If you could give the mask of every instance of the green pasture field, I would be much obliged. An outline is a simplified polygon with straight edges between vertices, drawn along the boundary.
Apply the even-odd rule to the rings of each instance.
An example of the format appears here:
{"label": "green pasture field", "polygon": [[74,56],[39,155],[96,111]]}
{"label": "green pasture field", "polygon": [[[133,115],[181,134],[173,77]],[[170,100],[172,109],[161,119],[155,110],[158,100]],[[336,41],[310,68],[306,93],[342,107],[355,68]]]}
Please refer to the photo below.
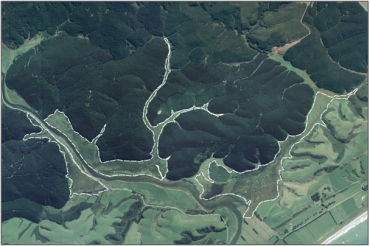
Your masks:
{"label": "green pasture field", "polygon": [[341,206],[337,206],[333,208],[330,211],[331,214],[337,224],[339,224],[346,219],[345,212],[342,208]]}
{"label": "green pasture field", "polygon": [[66,135],[69,140],[73,143],[85,161],[99,171],[106,174],[136,174],[138,173],[143,174],[158,175],[158,169],[154,165],[150,165],[149,161],[140,162],[120,161],[114,161],[101,165],[97,165],[102,162],[100,162],[98,152],[98,148],[94,142],[90,142],[75,132],[66,115],[62,112],[56,111],[47,118],[46,122],[50,125],[54,127]]}
{"label": "green pasture field", "polygon": [[291,233],[290,235],[284,238],[284,241],[288,243],[286,244],[304,244],[302,240],[300,239],[296,233]]}
{"label": "green pasture field", "polygon": [[345,100],[341,102],[342,106],[341,106],[340,110],[342,114],[345,118],[347,121],[354,122],[359,118],[357,112],[355,113],[354,111],[356,110],[353,108],[353,104],[348,100]]}
{"label": "green pasture field", "polygon": [[[1,230],[2,236],[1,240],[2,244],[39,244],[36,240],[36,235],[32,235],[32,232],[35,228],[36,226],[37,225],[25,219],[21,218],[11,218],[11,219],[4,222],[2,222],[2,228]],[[22,237],[19,237],[19,234],[14,232],[22,232],[20,231],[25,231]],[[28,226],[30,230],[26,230]]]}
{"label": "green pasture field", "polygon": [[[103,244],[110,244],[105,238],[106,235],[116,233],[113,226],[114,222],[120,222],[120,218],[136,200],[131,199],[123,202],[119,206],[114,208],[108,213],[102,214],[102,210],[94,211],[90,208],[81,211],[81,213],[77,219],[71,221],[67,221],[62,225],[49,220],[43,220],[37,224],[24,219],[13,218],[5,222],[2,227],[2,233],[7,236],[2,238],[2,243],[21,244],[42,244],[42,242],[37,239],[34,230],[37,229],[41,235],[55,244],[85,244],[90,242],[97,241]],[[68,203],[63,207],[62,211],[66,211],[70,210],[72,206],[85,201],[90,203],[96,201],[97,197],[93,196],[81,195],[74,198],[70,199]],[[126,196],[125,192],[116,192],[109,197],[113,200],[121,199]],[[94,229],[94,219],[97,221]]]}
{"label": "green pasture field", "polygon": [[229,242],[226,243],[230,243],[230,239],[232,239],[237,231],[238,227],[237,221],[234,214],[228,209],[223,207],[222,208],[218,208],[212,213],[214,214],[218,214],[222,216],[226,222],[228,226],[228,238]]}
{"label": "green pasture field", "polygon": [[331,197],[324,202],[323,204],[326,205],[335,201],[335,203],[331,206],[335,206],[339,204],[355,194],[362,191],[362,187],[361,184],[357,183],[340,192],[335,194],[335,197]]}
{"label": "green pasture field", "polygon": [[187,209],[192,209],[196,207],[196,204],[190,196],[186,192],[178,190],[164,189],[154,185],[148,183],[136,182],[135,183],[119,181],[110,181],[105,184],[111,188],[124,188],[136,191],[137,193],[142,194],[147,205],[158,206],[164,206],[175,207],[183,211]]}
{"label": "green pasture field", "polygon": [[349,181],[354,182],[358,181],[359,180],[364,179],[363,174],[361,174],[361,167],[360,160],[353,160],[353,161],[345,166],[345,171],[347,172]]}
{"label": "green pasture field", "polygon": [[361,191],[357,193],[357,194],[352,197],[353,198],[355,203],[356,203],[356,206],[360,208],[361,207],[367,206],[368,204],[368,191],[362,190]]}
{"label": "green pasture field", "polygon": [[[290,170],[285,170],[281,172],[281,175],[283,179],[303,179],[307,178],[312,177],[314,173],[318,170],[322,168],[318,163],[311,160],[307,158],[308,159],[304,159],[298,160],[309,165],[298,169]],[[283,161],[283,166],[285,162],[289,160],[289,159]],[[298,163],[297,165],[294,166],[298,166]]]}
{"label": "green pasture field", "polygon": [[[185,231],[190,231],[195,236],[200,236],[196,229],[208,228],[212,226],[219,229],[226,227],[220,219],[219,215],[187,215],[175,210],[170,210],[163,213],[153,210],[148,210],[144,212],[144,219],[141,220],[139,224],[139,230],[142,236],[142,244],[171,244],[173,241],[182,239],[181,233]],[[227,232],[226,230],[216,233],[209,233],[207,237],[217,238],[226,241]]]}
{"label": "green pasture field", "polygon": [[82,137],[76,132],[73,129],[66,115],[62,112],[56,111],[55,113],[50,115],[47,119],[46,122],[60,131],[66,135],[76,147],[80,153],[87,163],[91,165],[98,162],[98,150],[95,144],[91,143],[86,139]]}
{"label": "green pasture field", "polygon": [[280,239],[276,242],[275,241],[275,245],[286,245],[287,244],[284,240]]}
{"label": "green pasture field", "polygon": [[158,220],[158,224],[160,224],[164,226],[168,226],[170,228],[182,228],[180,229],[186,228],[192,231],[194,236],[199,233],[194,229],[200,229],[208,227],[212,225],[215,227],[220,229],[225,227],[224,223],[220,220],[220,216],[211,214],[209,215],[187,215],[175,210],[171,210],[164,213],[164,218]]}
{"label": "green pasture field", "polygon": [[348,217],[358,209],[358,208],[355,203],[353,198],[351,198],[338,205],[342,207],[346,215],[346,217]]}
{"label": "green pasture field", "polygon": [[18,48],[14,50],[7,47],[2,43],[1,46],[2,53],[1,56],[2,64],[1,71],[5,74],[10,66],[13,62],[14,59],[32,49],[38,45],[45,39],[43,36],[39,35],[37,36],[36,36],[28,42],[22,45]]}
{"label": "green pasture field", "polygon": [[352,184],[342,177],[347,175],[346,174],[345,170],[339,168],[330,173],[328,175],[330,182],[332,185],[334,192],[337,192],[351,185]]}
{"label": "green pasture field", "polygon": [[256,211],[261,217],[262,218],[266,217],[269,213],[272,208],[276,205],[276,201],[268,201],[260,203]]}
{"label": "green pasture field", "polygon": [[[352,104],[349,100],[343,99],[341,100],[337,99],[339,100],[335,100],[330,104],[329,109],[334,109],[334,111],[329,111],[325,113],[323,119],[329,121],[332,126],[334,126],[334,136],[337,138],[342,139],[346,139],[351,130],[355,124],[360,122],[361,121],[351,110],[349,105],[353,105]],[[344,118],[344,120],[341,119]]]}
{"label": "green pasture field", "polygon": [[141,242],[141,233],[139,232],[139,228],[138,224],[134,222],[131,226],[125,238],[124,244],[140,244]]}
{"label": "green pasture field", "polygon": [[329,182],[328,175],[320,175],[322,176],[318,176],[315,178],[316,182],[312,183],[309,187],[307,192],[307,196],[311,197],[313,195],[322,187],[329,184]]}
{"label": "green pasture field", "polygon": [[333,161],[337,158],[338,154],[338,153],[334,152],[331,144],[324,143],[314,144],[303,141],[293,147],[292,151],[292,155],[297,155],[295,156],[304,155],[310,156],[314,158],[315,156],[326,157],[328,161]]}
{"label": "green pasture field", "polygon": [[315,240],[311,233],[309,231],[306,227],[302,227],[302,228],[294,232],[295,235],[305,244],[311,244],[316,241]]}
{"label": "green pasture field", "polygon": [[270,238],[266,243],[266,244],[271,245],[276,243],[279,239],[277,236],[274,236]]}
{"label": "green pasture field", "polygon": [[332,213],[336,221],[337,222],[341,220],[341,217],[335,213],[339,212],[343,218],[343,220],[349,217],[350,214],[347,213],[351,211],[349,211],[345,209],[345,207],[349,207],[354,210],[351,212],[355,212],[358,208],[358,207],[362,207],[364,205],[357,206],[354,199],[350,198],[351,202],[345,199],[352,196],[356,194],[355,196],[360,195],[362,198],[362,193],[353,186],[349,189],[342,193],[340,193],[334,197],[331,198],[323,203],[326,206],[330,205],[329,206],[330,212],[332,208],[333,209],[337,209]]}
{"label": "green pasture field", "polygon": [[294,159],[284,159],[282,163],[283,169],[284,167],[284,172],[293,171],[297,170],[297,167],[300,167],[305,166],[305,167],[310,165],[309,159],[308,161],[307,159],[300,157],[294,157]]}
{"label": "green pasture field", "polygon": [[284,222],[285,221],[290,220],[291,217],[293,213],[288,209],[286,208],[282,208],[277,204],[275,204],[271,209],[265,221],[269,226],[273,229]]}
{"label": "green pasture field", "polygon": [[[141,233],[142,237],[142,243],[145,244],[164,244],[168,243],[168,240],[162,235],[158,232],[156,230],[155,226],[152,226],[153,223],[158,212],[154,210],[149,209],[143,213],[144,219],[142,219],[138,225],[139,225],[139,232]],[[180,239],[182,237],[179,235],[175,235],[175,233],[172,233],[172,237],[176,240]]]}
{"label": "green pasture field", "polygon": [[113,206],[115,206],[121,201],[123,197],[128,197],[133,195],[131,191],[130,190],[126,190],[114,191],[110,190],[102,193],[100,200],[100,204],[101,203],[107,206],[110,204],[108,203],[112,203]]}
{"label": "green pasture field", "polygon": [[306,227],[303,227],[298,230],[290,234],[286,237],[283,240],[289,244],[311,244],[316,241],[315,239],[310,232]]}
{"label": "green pasture field", "polygon": [[368,150],[368,145],[362,143],[368,143],[368,133],[366,129],[366,128],[353,138],[351,139],[350,143],[346,144],[347,147],[345,152],[344,157],[338,164],[341,165],[346,163],[354,158],[359,155],[362,154]]}
{"label": "green pasture field", "polygon": [[209,172],[210,178],[216,182],[221,182],[219,183],[227,182],[230,177],[230,173],[228,173],[226,169],[224,167],[220,166],[219,166],[214,162],[212,162],[209,167]]}
{"label": "green pasture field", "polygon": [[295,200],[291,206],[290,209],[294,214],[300,211],[306,207],[315,205],[314,204],[314,203],[311,198],[311,197],[307,195],[307,196],[300,197],[300,198]]}
{"label": "green pasture field", "polygon": [[326,213],[321,216],[307,225],[308,230],[310,231],[313,237],[317,240],[325,235],[329,232],[334,228],[336,227],[336,224],[334,220],[331,216],[330,213]]}
{"label": "green pasture field", "polygon": [[[311,219],[316,218],[319,213],[319,211],[323,208],[320,206],[313,206],[306,210],[302,213],[300,214],[296,217],[291,220],[291,223],[292,221],[293,225],[297,225],[302,223],[304,224],[308,222]],[[317,213],[316,214],[316,215],[313,214]]]}

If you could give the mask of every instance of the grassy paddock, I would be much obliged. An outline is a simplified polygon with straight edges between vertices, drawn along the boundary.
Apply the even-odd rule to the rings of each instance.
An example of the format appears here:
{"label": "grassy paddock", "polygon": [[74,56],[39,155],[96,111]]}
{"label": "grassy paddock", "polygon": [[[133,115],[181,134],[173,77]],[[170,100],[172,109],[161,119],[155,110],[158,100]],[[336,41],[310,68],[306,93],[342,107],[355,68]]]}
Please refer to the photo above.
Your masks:
{"label": "grassy paddock", "polygon": [[307,225],[307,227],[310,232],[316,240],[318,240],[327,234],[336,227],[336,224],[334,220],[331,216],[330,213],[326,213],[321,216]]}

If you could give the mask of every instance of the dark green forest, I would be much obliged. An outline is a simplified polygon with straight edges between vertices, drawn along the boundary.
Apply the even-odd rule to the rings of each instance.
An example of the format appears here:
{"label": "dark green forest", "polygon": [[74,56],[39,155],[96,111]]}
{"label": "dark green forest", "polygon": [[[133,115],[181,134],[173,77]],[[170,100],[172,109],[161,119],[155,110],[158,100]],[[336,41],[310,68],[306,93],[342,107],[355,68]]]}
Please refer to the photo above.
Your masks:
{"label": "dark green forest", "polygon": [[[95,138],[106,123],[106,130],[97,143],[102,162],[116,159],[133,160],[146,160],[152,158],[153,135],[142,120],[144,106],[150,95],[163,81],[165,60],[169,50],[163,38],[167,38],[171,46],[170,68],[171,72],[165,84],[150,103],[147,116],[152,125],[156,125],[169,117],[171,112],[206,104],[210,112],[224,115],[217,117],[202,110],[187,112],[165,127],[159,141],[159,155],[164,158],[171,156],[169,161],[167,178],[174,180],[195,175],[202,160],[212,155],[224,159],[225,164],[238,171],[254,169],[257,163],[268,164],[279,150],[277,141],[283,141],[288,135],[295,135],[304,131],[306,116],[313,103],[314,92],[297,74],[290,72],[268,57],[273,47],[280,47],[297,40],[303,39],[285,53],[284,59],[291,62],[293,66],[306,71],[317,86],[340,94],[352,90],[364,81],[368,63],[368,26],[367,13],[357,2],[319,2],[310,6],[296,2],[75,2],[2,2],[2,42],[11,49],[17,48],[40,32],[47,38],[38,46],[17,58],[7,72],[5,84],[20,95],[44,118],[58,109],[67,115],[76,131],[90,141]],[[8,132],[4,135],[16,141],[15,133],[19,137],[25,132],[23,125],[18,133]],[[39,140],[40,147],[48,144]]]}
{"label": "dark green forest", "polygon": [[2,156],[1,160],[2,166],[2,181],[1,185],[2,189],[2,221],[15,217],[22,217],[34,222],[39,222],[43,210],[43,206],[50,206],[58,209],[63,207],[69,198],[69,189],[66,176],[67,172],[64,157],[59,151],[59,147],[54,143],[48,142],[48,139],[30,139],[23,142],[23,135],[35,132],[39,132],[40,128],[32,125],[27,118],[25,114],[19,111],[15,111],[3,105],[2,108]]}

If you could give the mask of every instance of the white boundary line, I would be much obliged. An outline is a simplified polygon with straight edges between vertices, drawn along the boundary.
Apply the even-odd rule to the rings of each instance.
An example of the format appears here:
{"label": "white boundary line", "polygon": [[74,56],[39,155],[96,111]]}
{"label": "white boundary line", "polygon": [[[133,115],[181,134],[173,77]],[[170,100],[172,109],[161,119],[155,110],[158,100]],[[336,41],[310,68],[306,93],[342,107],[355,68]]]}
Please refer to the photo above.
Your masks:
{"label": "white boundary line", "polygon": [[[47,128],[43,127],[43,123],[40,122],[37,118],[32,116],[31,114],[26,111],[20,110],[22,109],[15,108],[9,105],[3,100],[6,105],[7,106],[15,110],[18,110],[25,113],[31,124],[35,126],[40,127],[40,132],[28,134],[26,134],[23,138],[24,141],[34,138],[35,139],[48,139],[48,142],[53,142],[57,144],[60,152],[63,154],[66,166],[67,174],[64,176],[71,181],[69,188],[70,193],[69,197],[71,198],[75,195],[79,195],[98,196],[99,194],[109,190],[124,190],[133,191],[126,188],[109,188],[100,181],[92,176],[84,172],[80,166],[76,164],[76,162],[73,156],[67,147],[63,144],[46,136],[40,137],[36,135],[46,132],[55,139],[56,138]],[[97,193],[90,194],[85,192],[77,193],[72,191],[72,187],[73,181],[69,176],[69,171],[67,162],[66,158],[66,154],[61,148],[62,145],[65,148],[70,156],[73,162],[78,168],[82,173],[96,181],[105,188]],[[150,207],[157,207],[166,209],[174,209],[186,215],[191,216],[208,216],[213,214],[201,215],[190,215],[185,213],[179,209],[175,207],[166,206],[148,205],[145,202],[144,196],[138,193],[135,193],[141,197],[144,205]],[[218,214],[214,214],[222,217],[225,225],[227,229],[227,238],[228,236],[228,229],[225,218]],[[31,119],[31,118],[40,124],[38,125],[34,124]],[[50,126],[45,120],[46,124]],[[62,113],[64,112],[59,112]],[[109,175],[104,175],[107,176]]]}
{"label": "white boundary line", "polygon": [[342,236],[350,230],[359,224],[367,220],[368,218],[368,211],[365,212],[356,218],[343,228],[337,232],[332,235],[323,242],[321,243],[324,244],[331,244],[331,242]]}
{"label": "white boundary line", "polygon": [[[276,200],[280,196],[278,183],[282,180],[281,173],[284,169],[282,164],[285,159],[292,159],[291,151],[295,145],[299,143],[307,136],[312,132],[316,125],[320,125],[326,128],[328,128],[322,119],[323,114],[327,111],[331,103],[335,100],[348,100],[350,96],[354,95],[358,91],[358,87],[351,92],[346,95],[340,95],[330,96],[324,93],[319,91],[316,93],[313,105],[306,117],[308,118],[311,112],[314,107],[316,100],[318,94],[321,94],[331,99],[326,106],[326,110],[325,108],[320,115],[320,119],[321,123],[315,123],[306,135],[305,135],[297,142],[292,145],[288,152],[288,156],[281,159],[280,164],[281,168],[279,171],[279,178],[277,181],[277,191],[278,195],[273,199],[265,200],[260,202],[256,207],[252,213],[251,217],[246,217],[245,215],[249,209],[249,205],[242,218],[252,218],[254,213],[258,208],[260,204],[266,202]],[[199,184],[202,188],[203,191],[200,194],[199,198],[205,200],[210,200],[221,196],[228,195],[233,195],[243,199],[247,205],[251,204],[252,200],[247,201],[247,199],[237,194],[233,193],[223,193],[212,197],[208,199],[201,198],[205,191],[204,187],[197,178],[199,175],[203,175],[204,179],[207,180],[207,179],[203,173],[204,172],[200,172],[195,178],[195,179]],[[272,162],[275,161],[277,155],[281,149],[280,144],[286,141],[290,137],[296,137],[302,135],[307,130],[307,126],[308,122],[306,120],[306,126],[305,130],[301,133],[296,135],[288,135],[284,141],[278,141],[279,145],[279,150]],[[252,171],[258,170],[261,165],[256,168],[258,169],[243,171],[245,172],[238,172],[234,170],[229,171],[225,168],[226,171],[230,173],[233,172],[240,174],[247,172]],[[271,162],[263,165],[264,166],[270,164]],[[215,161],[216,165],[219,164]]]}
{"label": "white boundary line", "polygon": [[[168,209],[175,210],[187,216],[205,217],[210,216],[219,216],[222,218],[223,222],[225,225],[227,231],[227,235],[226,244],[228,244],[228,227],[225,218],[221,215],[217,213],[211,214],[197,214],[193,215],[191,214],[187,214],[183,211],[178,208],[169,206],[165,206],[151,205],[146,204],[145,201],[144,196],[138,193],[135,194],[139,196],[140,196],[144,205],[144,207],[155,208]],[[114,190],[113,188],[112,190]],[[119,190],[121,190],[120,188]]]}
{"label": "white boundary line", "polygon": [[[66,146],[62,143],[55,140],[53,140],[49,137],[46,136],[42,137],[36,136],[39,134],[45,131],[52,137],[55,139],[57,139],[48,129],[44,127],[42,122],[40,122],[37,118],[32,116],[31,114],[26,111],[16,108],[15,108],[10,105],[8,105],[3,99],[3,103],[8,107],[13,109],[18,110],[24,113],[26,113],[27,117],[31,123],[33,125],[41,128],[41,131],[37,133],[26,134],[23,138],[24,141],[28,139],[34,138],[37,139],[48,139],[48,142],[53,142],[57,144],[59,148],[59,151],[64,155],[65,155],[65,151],[61,150],[61,146],[63,146],[65,150],[67,150],[68,154],[70,155],[73,162],[76,163],[76,162],[72,154]],[[82,173],[86,175],[99,183],[107,190],[108,190],[107,186],[106,186],[101,182],[95,178],[85,173],[79,165],[76,165]],[[66,158],[65,161],[67,173],[65,177],[71,180],[68,175],[69,173]],[[30,118],[30,117],[34,119],[39,125],[34,124]],[[73,194],[70,188],[71,188],[72,182],[69,188],[70,190],[70,197],[72,197],[74,193]],[[101,191],[97,193],[99,194],[105,190]],[[90,196],[92,195],[90,194],[86,194]]]}
{"label": "white boundary line", "polygon": [[[143,111],[143,122],[152,133],[153,135],[153,142],[154,140],[152,151],[150,152],[151,158],[146,160],[142,160],[138,161],[134,160],[124,160],[118,159],[102,162],[100,156],[100,152],[99,148],[96,144],[97,141],[105,131],[107,124],[104,125],[100,133],[91,141],[82,136],[81,134],[74,130],[72,125],[69,119],[65,114],[58,109],[55,110],[53,114],[48,115],[44,120],[46,124],[58,131],[62,134],[69,140],[86,164],[95,171],[100,174],[108,177],[127,176],[133,177],[140,176],[149,176],[156,179],[163,180],[168,172],[168,160],[171,156],[164,159],[160,157],[158,149],[160,136],[166,124],[173,122],[177,122],[175,120],[179,115],[190,111],[197,110],[203,110],[214,116],[219,117],[225,114],[215,114],[209,111],[208,108],[209,102],[201,106],[197,107],[195,105],[187,109],[183,109],[172,113],[167,119],[162,122],[158,123],[156,126],[152,126],[147,118],[147,113],[148,107],[150,103],[155,97],[159,89],[164,86],[167,80],[168,76],[171,71],[170,67],[171,47],[169,42],[167,38],[163,38],[169,49],[167,57],[165,61],[165,69],[166,71],[161,85],[156,88],[150,96],[146,102]],[[57,112],[63,114],[68,121],[73,132],[89,143],[91,143],[95,145],[97,149],[98,157],[99,164],[103,164],[113,162],[123,162],[122,164],[138,163],[143,162],[150,162],[153,158],[157,158],[166,162],[166,169],[165,174],[163,174],[159,165],[156,165],[160,178],[149,174],[117,174],[109,175],[98,171],[87,162],[81,154],[75,144],[68,138],[66,134],[62,132],[58,129],[47,122],[48,118]],[[156,137],[155,130],[160,127],[160,131]]]}
{"label": "white boundary line", "polygon": [[[62,112],[57,109],[54,113],[58,112],[63,113],[68,120],[73,131],[90,143],[92,143],[98,148],[98,156],[100,163],[104,163],[116,161],[131,162],[146,162],[151,160],[154,158],[153,153],[156,145],[156,154],[158,158],[166,161],[166,172],[164,176],[160,170],[160,166],[156,165],[161,178],[160,180],[163,180],[168,171],[168,160],[170,157],[163,159],[159,157],[158,152],[159,139],[165,125],[171,122],[175,122],[175,119],[181,114],[190,111],[199,109],[204,110],[217,117],[224,115],[222,114],[214,114],[208,110],[208,106],[209,102],[200,107],[196,107],[194,106],[188,109],[179,110],[175,112],[171,110],[172,114],[164,121],[153,127],[147,118],[147,112],[149,104],[154,98],[160,88],[164,86],[171,71],[170,66],[171,47],[167,38],[164,38],[169,50],[165,63],[165,69],[166,71],[162,82],[153,92],[145,104],[143,112],[143,119],[144,123],[153,134],[153,138],[154,144],[151,153],[152,157],[150,159],[138,161],[132,160],[121,160],[119,159],[101,162],[99,147],[95,144],[99,138],[104,132],[106,127],[106,123],[103,127],[100,133],[91,141],[89,141],[73,129],[72,125],[67,116]],[[280,172],[284,170],[282,164],[283,160],[292,158],[291,153],[292,148],[310,133],[317,124],[327,127],[322,120],[322,116],[333,100],[340,99],[347,99],[359,89],[356,88],[355,90],[345,95],[331,97],[319,91],[316,93],[313,105],[305,118],[307,119],[315,104],[317,96],[319,93],[331,98],[332,98],[325,109],[320,116],[321,122],[323,123],[315,123],[312,127],[310,131],[297,142],[293,144],[288,152],[289,157],[283,157],[280,164],[282,169],[279,172],[280,179],[277,180],[277,188],[278,194],[276,198],[263,201],[258,204],[253,212],[255,212],[260,204],[264,202],[276,200],[279,197],[278,182],[282,180]],[[45,121],[53,114],[51,114],[44,119],[45,123],[62,133],[73,145],[80,156],[88,166],[101,175],[109,177],[122,176],[130,176],[132,177],[145,175],[159,180],[159,178],[147,174],[129,175],[123,174],[111,175],[107,175],[97,171],[97,170],[87,163],[72,141],[63,133]],[[281,150],[281,143],[283,143],[290,137],[296,137],[302,135],[307,128],[307,120],[305,129],[302,133],[295,135],[287,135],[286,139],[282,141],[277,141],[279,146],[279,150],[275,155],[273,160],[263,165],[258,165],[256,169],[239,172],[234,170],[230,171],[225,168],[227,172],[231,173],[232,172],[239,174],[258,170],[260,166],[265,166],[275,161],[277,156]],[[199,197],[201,199],[206,200],[210,200],[223,195],[234,195],[244,200],[247,205],[251,204],[251,200],[249,201],[243,197],[234,193],[223,193],[207,199],[201,197],[205,191],[203,186],[196,177],[202,174],[205,180],[210,181],[202,172],[195,176],[195,180],[200,184],[203,190]],[[37,121],[42,129],[40,133],[45,130],[55,139],[57,138],[48,130],[42,126],[38,119],[26,112],[28,118],[33,125],[34,125],[28,116],[30,116]],[[85,173],[79,165],[77,166],[81,172],[99,183],[106,189],[97,193],[99,194],[109,188],[95,178]],[[71,193],[72,180],[68,177],[68,167],[65,159],[67,172],[66,178],[71,180],[70,193],[70,198],[74,194],[79,195],[75,193]],[[161,126],[163,125],[161,130],[156,140],[154,129]],[[51,142],[55,142],[58,146],[61,153],[63,153],[65,158],[65,152],[61,150],[58,141],[54,141],[47,137],[42,137],[47,139]],[[67,147],[60,143],[70,155],[74,163],[76,163],[73,156]],[[38,133],[26,134],[23,139],[28,135],[29,135],[29,138],[42,138],[30,136],[39,134]],[[245,217],[245,213],[249,210],[249,206],[243,215],[244,218],[251,218],[249,217]],[[6,106],[15,109],[9,105]],[[171,121],[169,119],[173,117]]]}
{"label": "white boundary line", "polygon": [[[154,157],[153,153],[157,158],[166,162],[166,171],[164,175],[161,171],[159,166],[156,165],[161,178],[156,177],[152,175],[146,174],[137,174],[133,175],[127,174],[116,174],[110,175],[102,173],[98,171],[89,164],[83,157],[73,142],[62,132],[58,129],[52,126],[46,121],[52,114],[46,117],[44,120],[47,124],[57,130],[61,133],[70,141],[86,164],[95,171],[100,174],[108,177],[125,176],[129,176],[133,177],[138,176],[149,176],[156,179],[163,180],[168,172],[168,160],[171,156],[164,159],[160,157],[158,149],[160,136],[166,124],[172,122],[176,122],[175,120],[180,114],[194,110],[204,110],[208,112],[208,113],[217,117],[224,115],[225,114],[214,114],[208,110],[208,106],[209,102],[199,107],[193,106],[187,109],[183,109],[175,112],[171,110],[172,114],[167,119],[153,127],[150,123],[146,116],[148,107],[150,103],[155,97],[159,89],[164,86],[167,80],[169,73],[171,72],[170,67],[171,47],[169,42],[167,38],[163,38],[169,49],[167,57],[165,61],[165,69],[166,71],[162,82],[160,86],[153,91],[149,98],[146,102],[143,111],[143,120],[148,129],[152,132],[154,141],[152,150],[150,154],[152,156],[150,159],[137,161],[135,160],[124,160],[118,159],[102,162],[100,156],[100,152],[99,147],[95,144],[98,154],[98,159],[101,165],[102,164],[119,161],[125,162],[125,164],[151,161]],[[89,143],[96,143],[99,137],[104,133],[106,127],[106,123],[103,127],[100,133],[91,141],[90,141],[74,130],[72,125],[68,117],[62,112],[56,109],[54,113],[58,112],[63,113],[66,118],[67,118],[72,130],[82,138],[86,140]],[[280,143],[284,142],[291,136],[299,136],[300,134],[296,135],[288,135],[284,141],[278,141],[279,151],[275,155],[273,160],[263,165],[267,165],[275,161],[276,157],[280,152],[281,148]],[[238,172],[234,170],[233,171],[240,174],[247,172],[258,170],[259,166],[258,165],[257,169],[242,171],[244,172]],[[154,131],[154,129],[162,127],[157,137]],[[312,107],[308,114],[309,114],[313,107]],[[265,61],[263,60],[260,65]],[[316,97],[313,104],[315,103]]]}

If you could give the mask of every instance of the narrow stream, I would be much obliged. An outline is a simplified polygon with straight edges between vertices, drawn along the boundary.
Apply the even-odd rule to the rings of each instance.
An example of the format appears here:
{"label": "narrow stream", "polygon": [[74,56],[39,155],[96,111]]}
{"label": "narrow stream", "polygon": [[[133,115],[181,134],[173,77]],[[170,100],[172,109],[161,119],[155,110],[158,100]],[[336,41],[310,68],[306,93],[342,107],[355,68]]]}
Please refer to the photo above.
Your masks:
{"label": "narrow stream", "polygon": [[85,169],[88,171],[88,174],[102,181],[115,181],[119,180],[127,182],[143,182],[152,184],[165,189],[171,189],[180,190],[190,194],[205,211],[210,212],[219,207],[225,207],[232,211],[237,219],[238,228],[233,239],[230,240],[230,244],[235,244],[240,235],[243,219],[242,215],[238,210],[234,202],[234,196],[222,196],[216,199],[209,201],[200,199],[200,195],[195,185],[189,183],[182,180],[177,181],[159,180],[149,176],[121,176],[109,177],[99,173],[90,167],[83,159],[68,138],[55,129],[47,125],[35,110],[24,106],[11,103],[4,92],[5,82],[6,77],[4,74],[2,84],[2,101],[8,106],[15,109],[29,114],[36,119],[45,129],[58,137],[63,139],[67,144],[66,148],[79,160],[74,160]]}

